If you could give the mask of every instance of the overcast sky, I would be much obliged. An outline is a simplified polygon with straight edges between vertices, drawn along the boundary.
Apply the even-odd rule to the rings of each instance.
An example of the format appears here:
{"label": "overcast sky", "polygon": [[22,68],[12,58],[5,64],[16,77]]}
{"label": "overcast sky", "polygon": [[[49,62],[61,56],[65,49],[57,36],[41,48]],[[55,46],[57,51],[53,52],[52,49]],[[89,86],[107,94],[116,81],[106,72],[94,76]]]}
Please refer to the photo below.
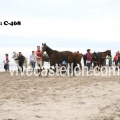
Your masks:
{"label": "overcast sky", "polygon": [[54,49],[63,50],[69,50],[73,51],[75,50],[86,51],[87,48],[91,48],[93,52],[94,51],[103,51],[109,49],[115,50],[119,50],[120,40],[120,0],[0,0],[0,22],[7,21],[21,21],[23,25],[19,26],[3,26],[5,25],[0,26],[0,52],[11,52],[16,50],[25,52],[36,48],[37,45],[41,45],[43,41],[44,42]]}

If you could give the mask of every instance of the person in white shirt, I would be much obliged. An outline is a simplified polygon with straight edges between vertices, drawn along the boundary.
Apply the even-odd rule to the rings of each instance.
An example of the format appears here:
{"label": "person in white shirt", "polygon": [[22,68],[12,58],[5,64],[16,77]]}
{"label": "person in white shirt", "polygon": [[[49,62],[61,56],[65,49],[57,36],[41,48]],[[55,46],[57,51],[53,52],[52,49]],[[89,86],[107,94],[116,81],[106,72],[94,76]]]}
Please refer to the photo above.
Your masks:
{"label": "person in white shirt", "polygon": [[34,51],[32,51],[32,55],[30,55],[30,63],[32,67],[32,68],[34,72],[36,60],[36,56]]}

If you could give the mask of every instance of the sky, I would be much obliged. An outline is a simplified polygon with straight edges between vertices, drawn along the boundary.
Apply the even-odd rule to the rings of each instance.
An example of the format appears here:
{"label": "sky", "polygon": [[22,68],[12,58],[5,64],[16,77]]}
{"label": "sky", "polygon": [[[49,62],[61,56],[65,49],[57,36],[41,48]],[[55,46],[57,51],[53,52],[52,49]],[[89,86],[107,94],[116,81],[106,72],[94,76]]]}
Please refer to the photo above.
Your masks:
{"label": "sky", "polygon": [[1,58],[4,57],[4,53],[10,53],[11,56],[13,51],[18,51],[16,52],[22,51],[26,55],[30,54],[32,50],[36,50],[36,46],[45,43],[53,49],[60,50],[79,51],[83,53],[89,48],[93,51],[104,51],[108,49],[111,49],[113,53],[119,49],[120,41],[120,0],[0,0],[0,22],[9,21],[9,22],[14,21],[21,21],[21,26],[3,26],[5,25],[0,26],[0,50]]}

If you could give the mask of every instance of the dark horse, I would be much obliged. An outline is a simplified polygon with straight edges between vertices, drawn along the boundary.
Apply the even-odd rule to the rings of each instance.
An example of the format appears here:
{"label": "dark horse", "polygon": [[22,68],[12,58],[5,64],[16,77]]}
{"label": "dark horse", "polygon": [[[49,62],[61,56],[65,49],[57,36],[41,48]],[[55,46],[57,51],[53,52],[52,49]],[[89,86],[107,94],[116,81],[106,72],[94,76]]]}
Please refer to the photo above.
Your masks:
{"label": "dark horse", "polygon": [[49,57],[50,61],[50,66],[55,66],[57,63],[59,65],[60,64],[64,61],[65,61],[70,64],[71,67],[71,64],[75,62],[74,53],[70,51],[64,51],[60,52],[56,50],[54,50],[49,47],[45,44],[42,43],[42,50],[43,52],[46,51]]}
{"label": "dark horse", "polygon": [[[92,62],[96,62],[100,69],[102,65],[103,67],[103,64],[107,56],[111,56],[111,50],[108,50],[104,52],[100,52],[96,53],[97,52],[91,53],[92,57]],[[84,60],[84,65],[86,65],[86,56],[85,54],[83,58]]]}
{"label": "dark horse", "polygon": [[49,56],[46,54],[42,54],[42,66],[44,66],[44,62],[50,62]]}

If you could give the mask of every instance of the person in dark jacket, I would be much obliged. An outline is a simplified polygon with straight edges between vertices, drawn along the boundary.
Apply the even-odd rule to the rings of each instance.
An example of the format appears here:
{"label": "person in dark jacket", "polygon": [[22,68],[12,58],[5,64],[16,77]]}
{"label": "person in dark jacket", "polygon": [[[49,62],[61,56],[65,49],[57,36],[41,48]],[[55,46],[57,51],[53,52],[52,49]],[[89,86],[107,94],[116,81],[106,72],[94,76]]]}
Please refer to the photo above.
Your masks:
{"label": "person in dark jacket", "polygon": [[118,64],[120,70],[120,52],[118,50]]}
{"label": "person in dark jacket", "polygon": [[23,56],[21,52],[19,52],[19,54],[18,59],[14,59],[17,60],[18,60],[19,67],[22,69],[22,73],[23,71],[23,65],[25,61],[25,57]]}
{"label": "person in dark jacket", "polygon": [[[75,67],[77,72],[79,69],[77,66],[78,66],[77,63],[76,59],[74,59],[73,64],[73,75],[77,74],[75,72]],[[77,68],[76,69],[76,67],[77,67]]]}
{"label": "person in dark jacket", "polygon": [[90,51],[92,50],[88,49],[87,50],[86,57],[86,61],[88,69],[89,74],[90,74],[90,70],[92,58]]}

